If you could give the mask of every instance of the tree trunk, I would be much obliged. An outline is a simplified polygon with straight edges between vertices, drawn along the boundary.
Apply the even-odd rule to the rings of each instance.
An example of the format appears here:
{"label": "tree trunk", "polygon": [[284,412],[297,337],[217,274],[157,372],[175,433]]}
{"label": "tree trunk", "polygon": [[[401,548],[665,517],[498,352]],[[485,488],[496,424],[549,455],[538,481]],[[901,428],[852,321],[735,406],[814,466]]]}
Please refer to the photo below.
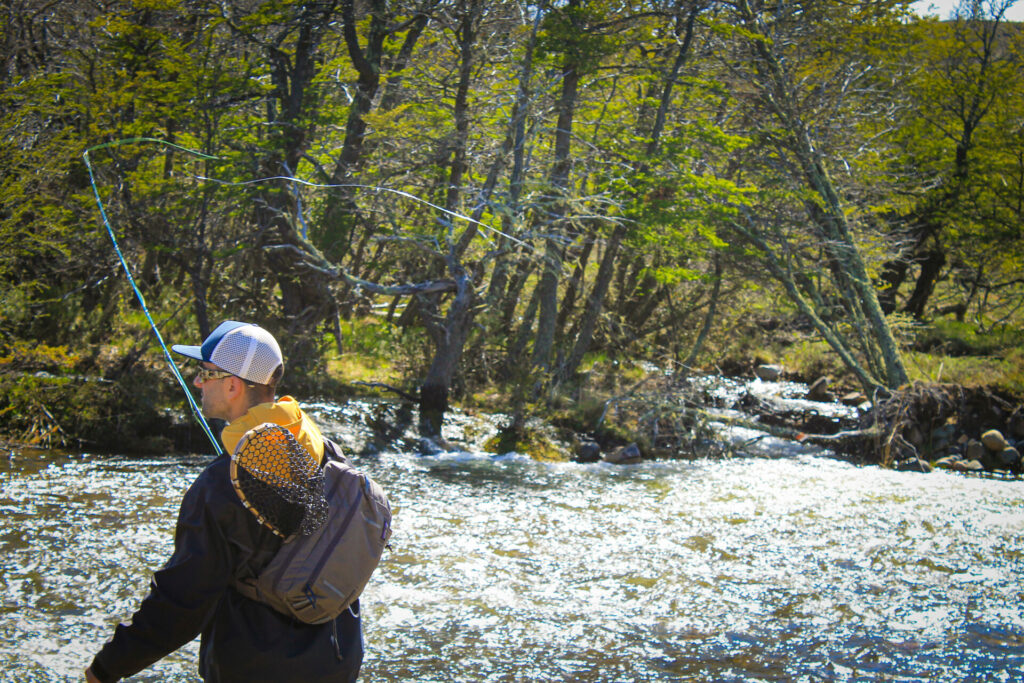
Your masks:
{"label": "tree trunk", "polygon": [[[852,298],[848,303],[862,312],[868,329],[862,331],[876,347],[884,365],[884,383],[889,388],[897,388],[908,381],[898,346],[883,312],[867,269],[852,236],[850,226],[838,193],[827,172],[820,150],[813,140],[802,117],[798,98],[792,89],[790,75],[774,51],[774,42],[758,38],[764,28],[761,18],[752,10],[748,0],[740,0],[737,4],[742,20],[752,36],[750,46],[755,55],[755,87],[759,88],[765,106],[772,114],[788,139],[788,147],[803,175],[803,182],[817,197],[817,201],[807,203],[810,216],[820,235],[822,245],[842,273],[842,279],[836,284],[842,292],[845,285]],[[843,347],[841,354],[845,362],[853,357],[845,340],[829,329],[829,344],[836,343]],[[801,297],[796,303],[805,309],[806,301]],[[854,370],[864,372],[860,362]],[[811,320],[822,322],[816,313]],[[792,296],[793,287],[784,282]]]}
{"label": "tree trunk", "polygon": [[[286,328],[289,333],[283,340],[290,367],[300,374],[313,370],[318,362],[319,352],[313,331],[333,310],[334,302],[327,280],[321,274],[306,272],[300,266],[301,254],[310,245],[296,233],[294,226],[301,222],[291,193],[281,186],[263,188],[256,203],[255,220],[261,231],[258,246],[264,250],[266,260],[279,285]],[[306,104],[306,91],[316,73],[317,63],[316,56],[323,34],[333,19],[334,2],[302,8],[295,20],[297,29],[294,50],[287,55],[273,43],[263,43],[270,66],[276,104],[280,111],[269,108],[268,115],[274,130],[282,131],[271,154],[261,162],[260,174],[267,176],[290,174],[305,152],[309,124],[303,121]],[[274,249],[283,244],[296,249]]]}
{"label": "tree trunk", "polygon": [[559,374],[562,381],[566,380],[576,373],[583,358],[589,348],[603,306],[603,302],[609,288],[614,272],[614,267],[620,244],[626,233],[626,229],[623,224],[617,224],[614,229],[604,252],[594,284],[588,297],[579,332],[572,350]]}
{"label": "tree trunk", "polygon": [[[551,218],[549,226],[545,231],[551,235],[546,239],[540,281],[538,285],[539,312],[531,365],[545,373],[550,372],[558,308],[558,291],[562,267],[562,246],[558,237],[566,233],[564,223],[568,210],[566,199],[569,192],[569,177],[572,164],[571,152],[572,130],[580,76],[575,54],[567,52],[564,57],[561,75],[562,88],[557,107],[558,113],[554,145],[554,160],[550,182],[553,192],[556,196],[555,204],[547,215]],[[578,6],[577,0],[569,0],[570,10]]]}
{"label": "tree trunk", "polygon": [[[597,322],[603,309],[605,299],[615,273],[614,267],[626,229],[622,223],[617,223],[613,230],[599,266],[599,270],[587,301],[573,348],[559,370],[558,379],[563,382],[575,374],[592,341]],[[686,15],[679,14],[673,35],[679,47],[671,67],[666,73],[659,99],[659,104],[646,152],[650,155],[656,154],[659,148],[667,114],[672,102],[674,86],[678,81],[679,75],[690,54],[696,19],[703,7],[702,3],[694,3]],[[622,263],[619,271],[620,297],[624,291],[624,276],[626,264]]]}
{"label": "tree trunk", "polygon": [[717,310],[722,280],[722,267],[721,258],[717,253],[714,257],[714,264],[713,285],[708,306],[701,329],[687,357],[683,363],[684,372],[688,372],[693,368],[710,332]]}
{"label": "tree trunk", "polygon": [[936,249],[929,252],[920,263],[920,271],[914,288],[904,310],[919,320],[923,318],[927,304],[942,270],[946,263],[946,255],[941,251]]}
{"label": "tree trunk", "polygon": [[[369,0],[369,18],[365,48],[361,43],[356,27],[361,23],[353,0],[343,0],[341,4],[342,24],[342,36],[352,64],[358,74],[346,123],[344,140],[329,181],[333,185],[349,186],[356,184],[366,153],[366,117],[371,111],[381,87],[387,50],[385,43],[389,36],[390,17],[387,0]],[[339,187],[327,195],[322,224],[319,228],[326,243],[346,246],[335,251],[325,251],[335,262],[342,259],[352,241],[352,235],[363,222],[355,201],[356,187]],[[396,57],[390,64],[392,73],[387,74],[387,90],[379,105],[385,109],[394,106],[401,83],[400,75],[411,59],[414,49],[431,17],[425,12],[416,12]],[[367,227],[363,233],[372,232]]]}
{"label": "tree trunk", "polygon": [[428,438],[435,438],[441,435],[442,426],[447,409],[450,390],[471,326],[475,296],[470,278],[463,272],[456,277],[457,290],[448,308],[443,327],[445,333],[435,338],[436,348],[433,360],[420,389],[420,434]]}
{"label": "tree trunk", "polygon": [[[524,55],[518,78],[516,97],[510,119],[510,129],[506,139],[507,147],[503,145],[503,154],[512,154],[512,166],[509,179],[508,200],[507,210],[502,212],[501,220],[504,234],[498,237],[499,250],[520,255],[521,248],[510,249],[511,237],[516,231],[515,219],[520,216],[520,202],[526,170],[525,165],[526,129],[525,124],[528,108],[533,70],[533,56],[540,22],[544,14],[539,6],[535,11],[534,21],[530,37],[524,49]],[[506,255],[498,258],[488,288],[486,297],[490,306],[504,312],[499,318],[500,329],[508,329],[511,322],[511,314],[518,299],[519,289],[509,286],[508,270],[511,257]]]}
{"label": "tree trunk", "polygon": [[[420,390],[420,430],[423,437],[434,438],[440,436],[452,383],[474,318],[473,306],[476,298],[473,282],[460,264],[461,252],[467,248],[478,230],[477,223],[471,221],[458,243],[449,242],[448,269],[457,284],[455,296],[449,304],[443,323],[439,329],[435,321],[438,317],[437,298],[421,298],[421,315],[426,326],[434,332],[435,351],[433,360]],[[457,211],[462,191],[463,178],[466,170],[466,148],[469,129],[468,108],[468,96],[472,70],[477,25],[481,11],[480,0],[459,3],[460,17],[457,34],[460,51],[460,70],[453,111],[455,123],[455,133],[449,165],[448,184],[445,201],[446,219]],[[477,213],[473,220],[479,220],[481,214]],[[491,175],[496,182],[496,172]]]}
{"label": "tree trunk", "polygon": [[591,232],[587,237],[579,254],[577,262],[572,275],[567,284],[558,315],[556,326],[556,339],[563,339],[568,318],[576,307],[579,291],[583,284],[584,273],[597,236]]}

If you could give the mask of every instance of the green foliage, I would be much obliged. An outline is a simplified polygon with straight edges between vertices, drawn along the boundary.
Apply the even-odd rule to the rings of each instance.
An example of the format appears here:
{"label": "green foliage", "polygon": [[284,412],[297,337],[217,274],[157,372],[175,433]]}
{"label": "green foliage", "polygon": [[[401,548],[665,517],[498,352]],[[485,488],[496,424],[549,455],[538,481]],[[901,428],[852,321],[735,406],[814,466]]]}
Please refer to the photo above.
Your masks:
{"label": "green foliage", "polygon": [[26,372],[42,371],[52,373],[64,374],[72,371],[80,360],[79,354],[69,353],[67,346],[53,347],[43,344],[34,344],[21,340],[16,340],[6,349],[0,347],[0,373],[17,371]]}
{"label": "green foliage", "polygon": [[421,371],[426,362],[423,336],[419,330],[402,328],[371,316],[341,322],[342,336],[341,353],[337,353],[337,344],[333,334],[324,336],[324,349],[329,375],[342,383],[365,382],[381,382],[399,386],[408,382],[409,376]]}
{"label": "green foliage", "polygon": [[487,441],[483,446],[486,451],[497,454],[504,454],[513,452],[528,455],[535,460],[547,462],[562,462],[568,459],[564,450],[558,447],[549,432],[537,427],[525,426],[519,429],[510,428],[501,430],[498,434]]}
{"label": "green foliage", "polygon": [[595,70],[607,56],[614,53],[620,44],[619,38],[599,28],[608,19],[605,6],[598,2],[571,2],[560,7],[550,8],[544,18],[542,31],[537,44],[537,54],[540,59],[546,59],[556,55],[562,55],[565,65],[570,65],[584,74]]}
{"label": "green foliage", "polygon": [[13,442],[37,446],[125,452],[144,450],[166,451],[170,444],[163,435],[168,433],[169,424],[159,405],[168,398],[160,395],[159,384],[155,377],[133,376],[124,382],[110,382],[94,378],[53,376],[45,372],[31,374],[5,371],[0,365],[0,438]]}
{"label": "green foliage", "polygon": [[[742,16],[743,4],[701,9],[690,25],[691,4],[570,2],[544,7],[537,44],[530,50],[533,19],[513,3],[481,3],[471,55],[464,132],[453,116],[463,55],[454,29],[467,5],[440,5],[413,46],[419,3],[354,3],[356,46],[347,45],[337,5],[284,0],[217,6],[173,0],[120,0],[103,4],[51,3],[30,17],[24,35],[48,36],[31,50],[10,40],[0,96],[0,326],[5,381],[19,404],[4,415],[40,416],[31,401],[58,406],[89,393],[67,378],[76,373],[128,376],[162,362],[103,231],[80,154],[98,143],[116,142],[92,155],[99,191],[129,266],[166,337],[194,339],[199,327],[227,318],[255,319],[278,332],[286,348],[304,348],[308,387],[327,361],[331,376],[416,386],[433,358],[452,294],[417,294],[426,316],[386,325],[366,313],[391,300],[350,284],[343,272],[379,285],[438,283],[465,274],[474,289],[469,344],[453,388],[472,394],[475,382],[508,381],[524,414],[545,409],[530,392],[547,381],[523,364],[537,327],[528,314],[546,254],[558,254],[560,318],[552,358],[566,358],[574,348],[599,275],[608,279],[588,349],[583,371],[610,385],[638,380],[622,357],[682,360],[708,314],[713,284],[722,287],[703,358],[749,363],[764,354],[810,375],[842,370],[817,337],[782,348],[793,305],[779,298],[764,259],[772,253],[826,323],[864,357],[863,322],[848,315],[850,282],[833,277],[836,253],[821,231],[822,216],[844,222],[866,278],[883,282],[893,263],[911,264],[894,300],[904,302],[924,250],[939,249],[946,257],[932,296],[980,323],[981,334],[941,322],[913,329],[915,348],[945,354],[1013,356],[1024,286],[1018,281],[1022,252],[1021,30],[1002,33],[984,69],[982,25],[911,21],[898,2],[761,4],[755,17]],[[567,182],[551,192],[553,147],[563,68],[578,77]],[[771,90],[761,49],[777,56],[790,91]],[[209,160],[153,143],[119,143],[132,135],[164,139],[217,156]],[[467,244],[458,244],[469,224],[419,200],[479,216],[478,234]],[[361,75],[349,48],[373,62],[371,31],[384,31],[377,63]],[[130,411],[127,399],[105,383],[90,383],[102,399]],[[809,135],[817,167],[798,155],[797,131]],[[381,81],[355,118],[368,72]],[[65,432],[76,424],[72,414],[48,409]],[[330,330],[335,314],[343,319],[340,355]],[[347,185],[328,188],[279,180],[287,172],[306,182]],[[755,239],[739,236],[735,225],[746,220]],[[830,183],[836,198],[807,180]],[[771,107],[787,105],[789,120]]]}

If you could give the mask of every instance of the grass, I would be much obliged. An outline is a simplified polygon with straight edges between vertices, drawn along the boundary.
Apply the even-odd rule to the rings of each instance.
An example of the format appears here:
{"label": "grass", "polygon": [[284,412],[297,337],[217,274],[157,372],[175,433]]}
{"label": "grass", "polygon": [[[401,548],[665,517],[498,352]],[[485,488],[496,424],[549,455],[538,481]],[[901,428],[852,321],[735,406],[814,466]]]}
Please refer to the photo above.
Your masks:
{"label": "grass", "polygon": [[[947,319],[939,319],[932,322],[901,326],[899,331],[903,346],[902,356],[910,380],[933,383],[956,384],[974,388],[985,387],[1024,398],[1024,329],[1007,326],[994,331],[980,331],[976,325]],[[787,378],[809,383],[822,376],[830,377],[835,385],[859,390],[857,381],[841,362],[837,354],[823,341],[811,338],[788,337],[782,332],[781,336],[765,335],[747,353],[754,362],[774,362],[783,366]]]}
{"label": "grass", "polygon": [[904,362],[911,380],[958,385],[975,388],[986,387],[1017,396],[1024,396],[1024,327],[1004,325],[982,330],[977,324],[944,318],[939,318],[925,324],[916,325],[909,336],[909,347],[904,352]]}
{"label": "grass", "polygon": [[324,341],[327,371],[330,377],[345,384],[381,382],[401,387],[413,373],[417,358],[423,358],[423,335],[393,326],[374,316],[357,319],[342,324],[342,352],[338,353],[334,335],[327,335]]}
{"label": "grass", "polygon": [[904,360],[911,379],[936,383],[955,384],[971,387],[987,387],[1017,396],[1024,396],[1024,349],[1016,348],[1008,351],[1002,356],[949,356],[911,351],[904,353]]}
{"label": "grass", "polygon": [[842,381],[847,378],[851,383],[856,383],[852,375],[844,366],[838,356],[826,342],[814,340],[803,339],[795,342],[776,352],[777,361],[785,370],[787,377],[808,383],[812,383],[820,377],[829,377],[836,381]]}
{"label": "grass", "polygon": [[911,347],[915,350],[934,353],[943,356],[1000,356],[1014,349],[1024,348],[1024,328],[1002,325],[984,330],[976,324],[940,318],[926,324],[916,325],[912,332]]}

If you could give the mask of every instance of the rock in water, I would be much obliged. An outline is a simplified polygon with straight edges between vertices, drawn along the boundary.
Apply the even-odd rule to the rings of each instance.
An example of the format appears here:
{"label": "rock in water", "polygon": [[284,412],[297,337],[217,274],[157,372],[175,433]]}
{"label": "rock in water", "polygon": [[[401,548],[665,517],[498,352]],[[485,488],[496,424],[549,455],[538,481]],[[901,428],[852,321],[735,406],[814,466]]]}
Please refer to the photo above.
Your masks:
{"label": "rock in water", "polygon": [[854,391],[841,396],[840,401],[843,405],[855,407],[860,405],[867,401],[867,397],[861,392]]}
{"label": "rock in water", "polygon": [[783,372],[783,367],[779,365],[769,364],[765,364],[763,365],[758,365],[754,370],[755,376],[763,381],[777,381],[781,376]]}
{"label": "rock in water", "polygon": [[915,472],[930,473],[933,469],[929,463],[917,457],[912,457],[896,463],[895,470],[903,472]]}
{"label": "rock in water", "polygon": [[1020,468],[1021,460],[1021,455],[1017,449],[1013,447],[1008,447],[997,453],[997,460],[1001,463],[1002,467],[1013,470],[1017,470]]}
{"label": "rock in water", "polygon": [[833,399],[832,395],[828,388],[831,380],[827,377],[821,377],[813,383],[808,390],[806,397],[808,400],[820,402],[831,402]]}
{"label": "rock in water", "polygon": [[585,440],[580,442],[576,450],[576,456],[575,461],[581,463],[589,463],[598,462],[601,458],[601,447],[596,441]]}
{"label": "rock in water", "polygon": [[627,446],[621,448],[602,457],[604,461],[612,464],[633,464],[642,461],[642,456],[636,443],[632,443]]}

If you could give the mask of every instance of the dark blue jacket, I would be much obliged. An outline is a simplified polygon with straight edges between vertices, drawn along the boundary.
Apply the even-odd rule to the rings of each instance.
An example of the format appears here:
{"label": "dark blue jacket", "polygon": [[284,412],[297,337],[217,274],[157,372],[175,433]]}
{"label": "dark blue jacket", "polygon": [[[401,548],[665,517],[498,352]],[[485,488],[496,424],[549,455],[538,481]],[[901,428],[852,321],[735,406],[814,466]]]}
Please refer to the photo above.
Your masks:
{"label": "dark blue jacket", "polygon": [[[333,622],[310,626],[284,615],[263,604],[244,597],[232,587],[234,580],[254,576],[276,552],[281,542],[242,505],[229,480],[229,457],[221,454],[198,477],[183,497],[176,528],[174,553],[163,568],[153,574],[150,591],[129,624],[122,623],[92,662],[93,673],[103,681],[114,681],[134,674],[201,635],[199,671],[204,680],[213,683],[238,681],[284,683],[292,681],[307,683],[356,681],[364,652],[357,603]],[[338,457],[339,449],[328,441],[324,457]]]}

